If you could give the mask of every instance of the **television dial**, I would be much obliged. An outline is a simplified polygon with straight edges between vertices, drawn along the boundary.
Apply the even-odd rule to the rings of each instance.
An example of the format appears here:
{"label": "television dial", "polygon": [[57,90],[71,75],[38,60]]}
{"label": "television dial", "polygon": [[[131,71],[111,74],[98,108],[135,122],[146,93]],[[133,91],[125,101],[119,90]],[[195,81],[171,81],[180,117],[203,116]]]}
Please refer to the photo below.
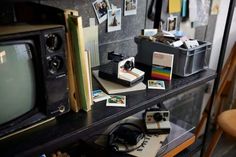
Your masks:
{"label": "television dial", "polygon": [[63,65],[63,59],[59,56],[54,56],[52,57],[51,57],[47,60],[49,60],[49,72],[53,74],[55,74],[62,69]]}
{"label": "television dial", "polygon": [[61,105],[58,107],[59,111],[59,112],[63,113],[65,110],[65,106],[63,105]]}
{"label": "television dial", "polygon": [[58,34],[52,33],[50,34],[48,34],[44,37],[46,37],[46,46],[48,51],[50,52],[54,52],[59,49],[60,49],[62,42],[61,38]]}

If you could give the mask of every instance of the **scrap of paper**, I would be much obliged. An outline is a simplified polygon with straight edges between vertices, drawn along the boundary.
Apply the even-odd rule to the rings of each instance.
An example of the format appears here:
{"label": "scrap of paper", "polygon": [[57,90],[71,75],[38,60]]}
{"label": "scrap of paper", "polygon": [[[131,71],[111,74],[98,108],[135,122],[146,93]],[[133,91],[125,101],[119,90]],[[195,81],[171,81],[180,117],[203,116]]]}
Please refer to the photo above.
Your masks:
{"label": "scrap of paper", "polygon": [[213,0],[212,3],[211,11],[211,15],[217,15],[219,13],[220,5],[221,0]]}
{"label": "scrap of paper", "polygon": [[197,10],[197,0],[189,0],[189,17],[191,22],[197,21],[198,17]]}
{"label": "scrap of paper", "polygon": [[181,16],[183,17],[186,17],[187,15],[187,0],[182,0]]}
{"label": "scrap of paper", "polygon": [[168,9],[170,14],[173,13],[179,13],[181,10],[181,0],[169,0],[169,8]]}

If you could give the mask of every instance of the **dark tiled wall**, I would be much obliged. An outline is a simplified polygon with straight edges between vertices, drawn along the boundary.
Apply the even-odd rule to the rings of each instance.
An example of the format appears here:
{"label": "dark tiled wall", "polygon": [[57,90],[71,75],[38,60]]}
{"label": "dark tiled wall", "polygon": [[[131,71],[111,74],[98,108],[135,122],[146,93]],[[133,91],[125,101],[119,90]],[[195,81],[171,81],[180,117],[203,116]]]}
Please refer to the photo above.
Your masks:
{"label": "dark tiled wall", "polygon": [[[153,28],[153,22],[146,18],[146,11],[148,8],[151,0],[138,0],[138,6],[136,15],[127,16],[123,16],[122,12],[122,26],[121,30],[113,32],[107,33],[107,22],[105,21],[99,25],[99,44],[100,60],[101,64],[106,63],[107,61],[107,52],[114,51],[118,53],[124,53],[129,56],[135,56],[137,52],[137,47],[134,41],[134,37],[140,34],[142,28]],[[40,3],[64,9],[71,9],[78,10],[83,19],[83,26],[85,27],[89,26],[89,18],[96,18],[96,24],[98,24],[96,16],[92,6],[92,2],[96,0],[41,0]],[[213,38],[213,35],[216,18],[211,16],[209,18],[209,24],[207,28],[207,26],[203,26],[196,28],[196,39],[202,40],[206,40],[211,42]],[[167,11],[167,5],[168,7],[167,1],[163,1],[162,14],[161,19],[166,20],[168,16]],[[109,2],[115,5],[123,10],[124,0],[109,0]],[[163,27],[166,28],[166,22]],[[179,23],[178,26],[179,28]]]}
{"label": "dark tiled wall", "polygon": [[[121,30],[113,32],[107,33],[107,23],[105,20],[103,23],[99,24],[99,47],[101,65],[102,64],[107,62],[107,52],[114,51],[118,53],[124,53],[129,56],[135,56],[137,52],[137,47],[134,41],[134,37],[140,34],[141,30],[142,29],[143,29],[145,24],[146,2],[145,0],[139,0],[138,3],[137,14],[135,15],[127,16],[123,16],[123,11],[122,13]],[[79,11],[79,13],[82,17],[83,21],[83,25],[84,27],[89,26],[89,18],[95,18],[96,20],[96,24],[98,24],[96,16],[94,11],[92,5],[93,0],[89,1],[90,0],[66,0],[68,1],[62,0],[48,0],[46,1],[41,1],[41,4],[44,4],[65,9],[74,9]],[[112,3],[123,10],[124,2],[123,0],[110,0],[110,3]],[[149,23],[152,25],[152,22]]]}
{"label": "dark tiled wall", "polygon": [[[124,17],[122,13],[122,29],[118,31],[107,33],[107,22],[105,21],[99,25],[99,40],[100,60],[102,64],[107,62],[107,52],[114,51],[118,53],[124,53],[129,56],[135,56],[137,52],[137,47],[134,41],[134,37],[140,34],[141,29],[146,28],[153,28],[153,22],[146,18],[146,11],[149,6],[151,0],[138,0],[138,4],[137,15],[125,16]],[[85,27],[89,26],[89,18],[96,18],[96,24],[98,24],[95,13],[92,6],[92,2],[96,0],[26,0],[29,1],[33,1],[33,2],[47,5],[64,9],[71,9],[78,10],[83,19],[83,26]],[[202,40],[206,40],[211,42],[213,39],[213,35],[215,27],[216,16],[210,16],[208,26],[204,26],[196,28],[196,39]],[[0,7],[0,14],[1,20],[7,22],[7,19],[11,21],[14,19],[5,18],[7,15],[12,17],[13,12],[7,8],[6,4],[4,4],[5,7]],[[166,20],[168,16],[167,11],[167,1],[163,1],[162,14],[162,19]],[[123,9],[124,4],[124,0],[109,0],[109,2]],[[164,29],[166,26],[164,23]],[[20,1],[26,1],[22,0]]]}

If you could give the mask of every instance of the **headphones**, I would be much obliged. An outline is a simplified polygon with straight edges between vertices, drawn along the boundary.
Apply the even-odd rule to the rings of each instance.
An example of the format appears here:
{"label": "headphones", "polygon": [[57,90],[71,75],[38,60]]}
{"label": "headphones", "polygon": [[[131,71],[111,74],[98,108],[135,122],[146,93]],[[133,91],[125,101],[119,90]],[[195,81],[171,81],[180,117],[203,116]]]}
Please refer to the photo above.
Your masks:
{"label": "headphones", "polygon": [[[113,151],[119,152],[123,152],[125,153],[130,152],[137,149],[141,146],[142,146],[143,142],[140,145],[136,146],[139,142],[140,140],[144,139],[144,130],[143,132],[142,128],[135,124],[131,123],[121,123],[116,126],[109,132],[108,136],[108,140],[107,144],[109,149]],[[123,145],[123,149],[121,148]]]}

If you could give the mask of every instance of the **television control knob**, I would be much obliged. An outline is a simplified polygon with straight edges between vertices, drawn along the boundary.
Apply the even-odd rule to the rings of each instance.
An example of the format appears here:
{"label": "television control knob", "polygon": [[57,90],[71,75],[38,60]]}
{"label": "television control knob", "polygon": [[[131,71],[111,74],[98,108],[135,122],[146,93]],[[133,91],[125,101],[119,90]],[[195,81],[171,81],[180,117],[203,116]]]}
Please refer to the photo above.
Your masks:
{"label": "television control knob", "polygon": [[63,65],[63,59],[59,56],[54,56],[52,57],[51,57],[47,60],[49,60],[48,64],[50,73],[54,74],[58,72],[58,71],[62,69]]}
{"label": "television control knob", "polygon": [[55,33],[53,33],[45,35],[46,39],[46,47],[49,52],[54,52],[59,49],[60,49],[61,45],[62,45],[62,41],[60,36],[59,35]]}
{"label": "television control knob", "polygon": [[66,106],[62,105],[58,107],[59,111],[59,112],[63,113],[65,111],[65,107]]}

